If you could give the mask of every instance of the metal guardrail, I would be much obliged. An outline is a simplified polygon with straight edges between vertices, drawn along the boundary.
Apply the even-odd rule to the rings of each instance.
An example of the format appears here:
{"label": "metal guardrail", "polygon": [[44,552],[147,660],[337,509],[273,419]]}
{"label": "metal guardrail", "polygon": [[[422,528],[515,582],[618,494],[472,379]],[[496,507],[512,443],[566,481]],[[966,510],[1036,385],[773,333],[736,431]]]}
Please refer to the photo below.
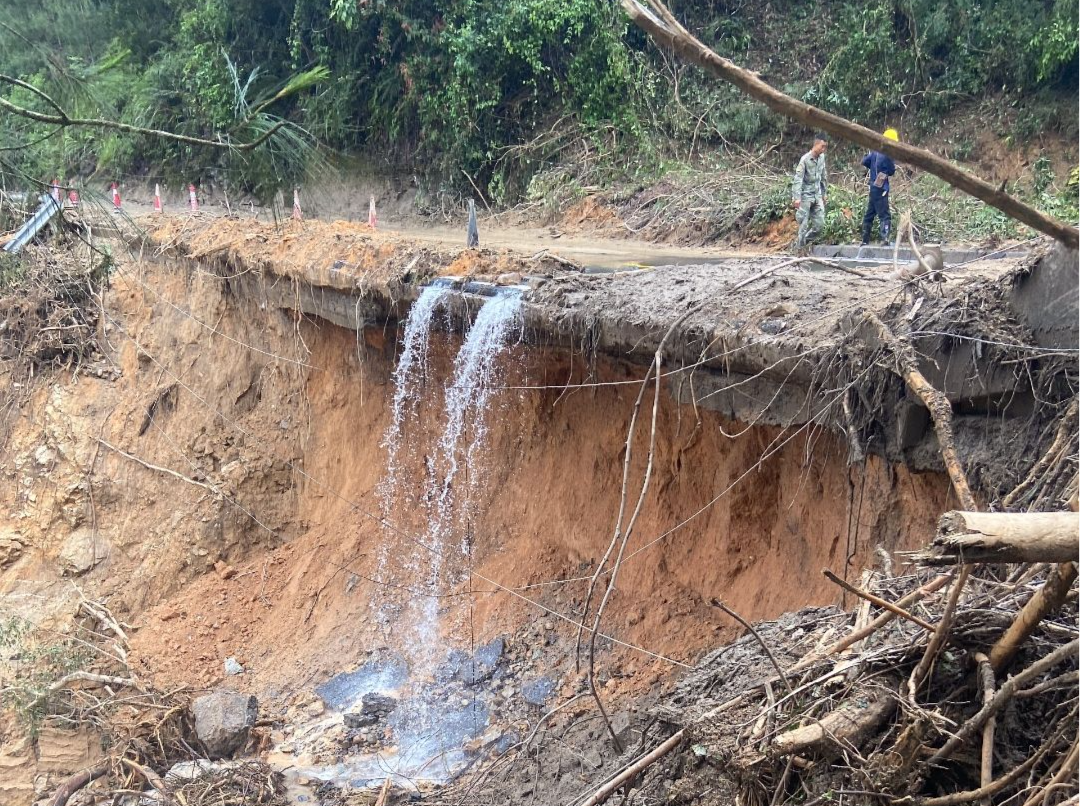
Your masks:
{"label": "metal guardrail", "polygon": [[20,228],[12,239],[3,248],[4,252],[16,254],[37,235],[61,208],[60,204],[51,195],[46,193],[40,197],[40,205],[33,215]]}

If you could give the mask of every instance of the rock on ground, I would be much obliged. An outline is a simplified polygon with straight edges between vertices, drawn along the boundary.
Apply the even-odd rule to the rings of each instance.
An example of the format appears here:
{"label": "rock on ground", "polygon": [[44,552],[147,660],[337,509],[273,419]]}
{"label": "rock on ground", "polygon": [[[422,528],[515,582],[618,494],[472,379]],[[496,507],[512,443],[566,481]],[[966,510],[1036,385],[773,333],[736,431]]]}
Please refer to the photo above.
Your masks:
{"label": "rock on ground", "polygon": [[246,742],[257,717],[258,703],[255,696],[228,690],[222,690],[197,698],[192,704],[196,733],[205,746],[211,758],[220,758],[228,756],[240,749]]}

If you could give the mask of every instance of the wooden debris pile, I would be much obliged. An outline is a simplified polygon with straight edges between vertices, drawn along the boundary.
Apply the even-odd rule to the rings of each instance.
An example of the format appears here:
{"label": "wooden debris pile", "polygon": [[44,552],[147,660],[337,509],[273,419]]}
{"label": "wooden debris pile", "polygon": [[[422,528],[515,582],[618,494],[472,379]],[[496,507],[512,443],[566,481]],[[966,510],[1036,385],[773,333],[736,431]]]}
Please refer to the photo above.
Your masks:
{"label": "wooden debris pile", "polygon": [[[590,806],[620,795],[666,793],[667,802],[770,804],[846,803],[851,804],[911,803],[938,806],[975,802],[1052,806],[1074,799],[1077,790],[1078,646],[1075,564],[1071,580],[1059,565],[1040,563],[976,569],[960,591],[956,572],[938,576],[926,571],[901,577],[868,575],[855,587],[861,604],[848,614],[834,608],[811,608],[759,626],[732,644],[707,656],[654,716],[680,729],[660,746],[667,750],[643,768],[640,755],[598,791]],[[1062,586],[1065,592],[1057,606],[1033,624],[1026,624],[1031,602]],[[954,607],[945,638],[931,655],[936,632],[952,602]]]}
{"label": "wooden debris pile", "polygon": [[209,767],[198,774],[181,779],[177,777],[167,777],[164,783],[163,794],[166,802],[181,803],[190,806],[284,806],[289,802],[285,795],[284,776],[262,761],[249,760],[234,764]]}
{"label": "wooden debris pile", "polygon": [[980,511],[955,442],[951,406],[921,373],[910,330],[899,335],[872,313],[865,318],[896,374],[930,412],[943,463],[963,511],[945,512],[930,548],[914,558],[924,566],[954,565],[954,570],[935,575],[925,569],[902,577],[869,573],[856,586],[825,569],[826,576],[861,603],[853,612],[809,610],[756,629],[720,602],[713,602],[749,630],[744,638],[704,659],[656,716],[680,729],[652,749],[629,760],[579,806],[596,806],[621,793],[623,803],[656,794],[669,803],[815,806],[819,803],[952,805],[974,803],[1044,806],[1077,802],[1079,695],[1078,691],[1077,560],[1080,556],[1080,522],[1077,515],[1077,400],[1068,398],[1043,434],[1030,467],[1013,490],[990,501],[999,512]]}

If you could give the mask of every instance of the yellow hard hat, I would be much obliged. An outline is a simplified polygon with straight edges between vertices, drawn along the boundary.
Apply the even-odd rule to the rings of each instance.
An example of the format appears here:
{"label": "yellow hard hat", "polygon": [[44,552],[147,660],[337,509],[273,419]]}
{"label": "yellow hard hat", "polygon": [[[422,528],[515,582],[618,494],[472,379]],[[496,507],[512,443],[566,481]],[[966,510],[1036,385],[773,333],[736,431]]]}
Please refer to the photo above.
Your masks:
{"label": "yellow hard hat", "polygon": [[884,131],[883,136],[888,139],[895,141],[899,141],[899,138],[897,130],[893,128],[889,128]]}

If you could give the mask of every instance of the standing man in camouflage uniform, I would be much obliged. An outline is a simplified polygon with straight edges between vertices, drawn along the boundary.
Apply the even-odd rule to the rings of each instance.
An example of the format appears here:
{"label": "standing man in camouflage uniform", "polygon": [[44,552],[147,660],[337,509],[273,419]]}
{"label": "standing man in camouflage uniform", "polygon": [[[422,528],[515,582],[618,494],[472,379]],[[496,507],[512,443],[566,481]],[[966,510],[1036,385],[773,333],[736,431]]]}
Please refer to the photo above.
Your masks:
{"label": "standing man in camouflage uniform", "polygon": [[823,231],[825,222],[824,213],[826,200],[827,182],[825,159],[827,140],[825,135],[818,133],[815,137],[812,149],[801,157],[795,172],[792,188],[792,203],[796,210],[796,220],[799,226],[796,247],[797,251],[805,251],[808,240],[815,238]]}

